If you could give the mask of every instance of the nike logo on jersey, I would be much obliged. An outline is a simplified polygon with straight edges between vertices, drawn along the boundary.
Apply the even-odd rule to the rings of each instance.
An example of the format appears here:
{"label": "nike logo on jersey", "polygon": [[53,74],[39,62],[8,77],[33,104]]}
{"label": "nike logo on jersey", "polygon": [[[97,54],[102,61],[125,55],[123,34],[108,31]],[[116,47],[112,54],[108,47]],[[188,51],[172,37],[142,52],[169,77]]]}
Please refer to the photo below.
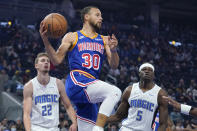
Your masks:
{"label": "nike logo on jersey", "polygon": [[80,36],[79,39],[81,39],[86,38],[84,36]]}
{"label": "nike logo on jersey", "polygon": [[97,39],[94,40],[101,41],[103,40],[101,39],[95,38]]}

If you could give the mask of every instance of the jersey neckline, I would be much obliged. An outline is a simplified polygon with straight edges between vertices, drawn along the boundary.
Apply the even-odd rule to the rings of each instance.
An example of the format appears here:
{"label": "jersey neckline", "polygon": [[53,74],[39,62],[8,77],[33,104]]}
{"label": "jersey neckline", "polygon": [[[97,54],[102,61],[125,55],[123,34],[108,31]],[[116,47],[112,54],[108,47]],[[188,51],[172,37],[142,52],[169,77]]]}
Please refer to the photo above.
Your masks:
{"label": "jersey neckline", "polygon": [[97,33],[93,36],[91,37],[87,35],[82,31],[84,30],[80,30],[80,34],[81,32],[84,36],[89,38],[92,39],[96,38],[98,35],[98,33]]}

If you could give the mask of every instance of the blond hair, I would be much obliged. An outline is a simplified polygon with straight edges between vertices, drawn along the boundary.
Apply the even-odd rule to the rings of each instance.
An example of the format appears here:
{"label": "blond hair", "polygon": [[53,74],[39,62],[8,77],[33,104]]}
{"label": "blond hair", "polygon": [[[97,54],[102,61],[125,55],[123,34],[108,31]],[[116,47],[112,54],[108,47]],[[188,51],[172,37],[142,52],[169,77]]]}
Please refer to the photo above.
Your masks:
{"label": "blond hair", "polygon": [[49,58],[48,54],[44,52],[40,53],[39,53],[35,59],[35,64],[37,64],[40,57],[45,56]]}

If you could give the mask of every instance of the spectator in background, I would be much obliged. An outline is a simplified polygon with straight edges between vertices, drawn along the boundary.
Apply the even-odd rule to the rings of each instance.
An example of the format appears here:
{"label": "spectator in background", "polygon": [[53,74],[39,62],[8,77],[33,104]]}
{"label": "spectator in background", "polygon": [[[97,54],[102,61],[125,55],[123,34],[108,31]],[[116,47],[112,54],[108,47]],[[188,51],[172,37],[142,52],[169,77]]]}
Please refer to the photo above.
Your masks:
{"label": "spectator in background", "polygon": [[170,117],[173,122],[176,122],[184,120],[183,119],[181,115],[181,113],[177,112],[174,108],[173,110],[170,114]]}
{"label": "spectator in background", "polygon": [[118,131],[118,128],[116,124],[112,124],[111,126],[111,130],[109,131]]}
{"label": "spectator in background", "polygon": [[7,118],[4,118],[1,123],[1,128],[0,129],[3,130],[7,128],[8,126],[8,122]]}
{"label": "spectator in background", "polygon": [[23,80],[20,73],[22,73],[18,70],[16,70],[14,76],[12,77],[12,81],[16,82],[14,83],[18,83],[18,82],[22,84],[23,82]]}
{"label": "spectator in background", "polygon": [[68,120],[65,120],[64,118],[64,120],[60,122],[60,131],[68,131],[69,129],[69,124]]}
{"label": "spectator in background", "polygon": [[0,123],[0,131],[4,130],[3,129],[3,126],[1,121]]}
{"label": "spectator in background", "polygon": [[197,101],[197,87],[196,85],[192,91],[193,101],[193,103],[194,101],[196,105]]}
{"label": "spectator in background", "polygon": [[4,70],[3,68],[0,72],[0,91],[3,91],[5,86],[9,79],[8,73],[7,75],[5,68]]}
{"label": "spectator in background", "polygon": [[27,70],[26,68],[25,73],[23,76],[23,84],[27,83],[31,78],[31,72],[28,68]]}
{"label": "spectator in background", "polygon": [[11,130],[9,131],[18,131],[16,127],[16,124],[12,124],[10,127]]}
{"label": "spectator in background", "polygon": [[186,129],[191,130],[195,130],[196,131],[197,129],[197,119],[192,119],[190,123],[187,125]]}
{"label": "spectator in background", "polygon": [[184,127],[183,126],[182,121],[177,121],[176,123],[175,130],[178,131],[183,131]]}
{"label": "spectator in background", "polygon": [[22,124],[21,118],[18,118],[16,122],[16,127],[17,131],[23,131],[24,129],[23,122]]}

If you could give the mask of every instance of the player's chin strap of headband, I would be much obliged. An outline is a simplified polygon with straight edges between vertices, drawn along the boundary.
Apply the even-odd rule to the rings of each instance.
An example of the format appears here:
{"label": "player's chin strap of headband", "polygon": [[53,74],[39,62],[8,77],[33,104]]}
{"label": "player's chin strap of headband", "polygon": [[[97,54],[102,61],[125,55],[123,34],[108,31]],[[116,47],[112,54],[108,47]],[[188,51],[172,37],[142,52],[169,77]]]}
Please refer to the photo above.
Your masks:
{"label": "player's chin strap of headband", "polygon": [[149,67],[153,69],[153,73],[154,71],[154,66],[152,64],[148,63],[145,63],[141,65],[139,69],[139,73],[144,67]]}

